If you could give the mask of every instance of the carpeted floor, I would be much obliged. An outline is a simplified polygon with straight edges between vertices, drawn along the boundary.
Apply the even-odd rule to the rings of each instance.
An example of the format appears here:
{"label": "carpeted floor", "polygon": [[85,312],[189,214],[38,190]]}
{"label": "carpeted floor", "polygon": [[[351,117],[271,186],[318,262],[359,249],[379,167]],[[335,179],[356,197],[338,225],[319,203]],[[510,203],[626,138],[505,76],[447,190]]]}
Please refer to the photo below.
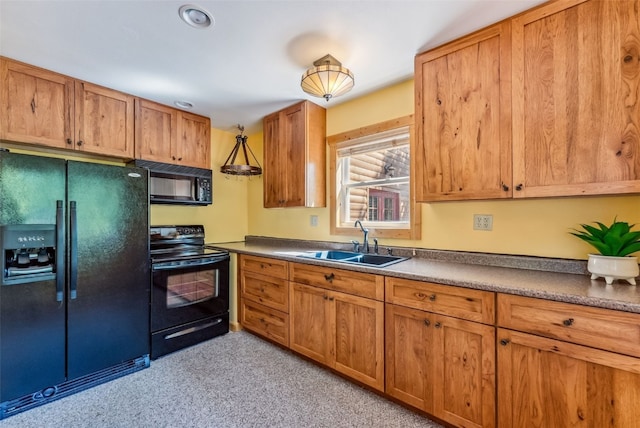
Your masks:
{"label": "carpeted floor", "polygon": [[286,351],[245,332],[227,334],[151,362],[151,367],[113,381],[19,414],[0,421],[0,428],[29,427],[100,428],[195,427],[246,428],[251,427],[306,428],[373,427],[434,428],[440,425],[386,400]]}

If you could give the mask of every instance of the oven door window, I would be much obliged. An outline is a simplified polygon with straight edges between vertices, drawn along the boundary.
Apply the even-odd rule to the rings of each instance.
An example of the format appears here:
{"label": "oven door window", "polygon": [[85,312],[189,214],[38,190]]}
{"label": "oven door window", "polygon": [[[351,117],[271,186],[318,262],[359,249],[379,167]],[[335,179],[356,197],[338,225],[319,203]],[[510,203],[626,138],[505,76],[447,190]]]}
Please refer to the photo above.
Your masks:
{"label": "oven door window", "polygon": [[220,276],[218,270],[199,270],[185,273],[176,272],[168,276],[167,281],[166,306],[169,309],[177,308],[207,301],[219,297]]}
{"label": "oven door window", "polygon": [[153,332],[226,313],[229,307],[229,292],[228,288],[229,276],[229,260],[198,266],[185,266],[168,269],[157,269],[153,271],[151,326]]}

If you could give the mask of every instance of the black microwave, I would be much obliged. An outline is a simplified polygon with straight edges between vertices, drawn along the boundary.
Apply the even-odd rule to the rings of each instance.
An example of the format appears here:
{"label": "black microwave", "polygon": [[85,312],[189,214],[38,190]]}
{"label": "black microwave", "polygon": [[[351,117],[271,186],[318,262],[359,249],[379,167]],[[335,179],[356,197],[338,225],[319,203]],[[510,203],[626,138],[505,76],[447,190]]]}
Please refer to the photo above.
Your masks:
{"label": "black microwave", "polygon": [[149,191],[150,203],[155,204],[209,205],[212,204],[212,170],[143,160],[134,160],[130,164],[138,167],[142,167],[149,170]]}

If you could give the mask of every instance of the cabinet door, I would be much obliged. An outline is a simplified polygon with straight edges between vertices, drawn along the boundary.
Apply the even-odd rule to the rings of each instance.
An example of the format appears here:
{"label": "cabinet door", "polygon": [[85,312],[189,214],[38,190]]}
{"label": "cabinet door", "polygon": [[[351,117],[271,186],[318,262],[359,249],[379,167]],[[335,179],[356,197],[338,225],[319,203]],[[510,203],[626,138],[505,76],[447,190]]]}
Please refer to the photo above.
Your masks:
{"label": "cabinet door", "polygon": [[510,28],[508,23],[493,26],[447,45],[417,56],[415,62],[417,137],[415,156],[416,193],[418,202],[445,200],[511,198],[511,169],[510,48]]}
{"label": "cabinet door", "polygon": [[326,365],[333,366],[331,362],[335,353],[333,338],[333,334],[335,330],[334,321],[331,311],[331,307],[328,303],[329,291],[322,289],[303,285],[291,282],[290,287],[290,348],[295,351]]}
{"label": "cabinet door", "polygon": [[334,306],[333,311],[335,315],[335,368],[336,370],[380,391],[384,391],[384,303],[382,302],[342,293],[330,292],[328,299],[330,305]]}
{"label": "cabinet door", "polygon": [[640,396],[640,359],[504,329],[498,329],[498,396],[499,408],[498,421],[500,427],[521,428],[581,426],[587,428],[616,427],[637,427],[640,420],[640,409],[637,404]]}
{"label": "cabinet door", "polygon": [[58,148],[71,148],[72,139],[74,138],[73,125],[74,103],[73,105],[74,85],[72,78],[3,58],[0,58],[1,76],[0,121],[0,139],[26,143],[38,144]]}
{"label": "cabinet door", "polygon": [[280,207],[284,200],[282,193],[282,189],[285,178],[285,172],[288,167],[283,165],[281,160],[284,156],[280,154],[283,149],[283,144],[280,132],[280,113],[274,113],[264,118],[263,123],[264,164],[263,175],[264,197],[264,208],[273,208]]}
{"label": "cabinet door", "polygon": [[282,146],[280,153],[280,168],[286,171],[283,182],[281,182],[281,196],[283,200],[281,206],[288,207],[296,207],[305,206],[305,200],[306,178],[305,174],[306,166],[306,148],[307,144],[306,137],[306,104],[301,103],[285,109],[282,113],[281,120],[282,134],[283,138],[281,142]]}
{"label": "cabinet door", "polygon": [[184,112],[179,112],[178,117],[178,138],[176,150],[176,154],[179,164],[189,166],[206,169],[211,169],[211,130],[210,121],[208,118]]}
{"label": "cabinet door", "polygon": [[616,1],[594,1],[573,0],[552,3],[515,18],[513,22],[513,105],[514,197],[537,197],[628,193],[640,191],[640,77],[639,69],[640,53],[640,0]]}
{"label": "cabinet door", "polygon": [[495,327],[439,315],[434,315],[434,321],[434,382],[437,389],[434,394],[434,415],[457,426],[472,427],[495,427],[495,394]]}
{"label": "cabinet door", "polygon": [[76,81],[75,86],[75,109],[76,117],[75,124],[76,142],[76,149],[95,154],[133,159],[134,155],[134,97],[130,95],[84,82]]}
{"label": "cabinet door", "polygon": [[178,111],[173,108],[142,99],[135,99],[136,110],[135,123],[135,155],[136,159],[142,159],[159,162],[172,163],[176,161],[174,154],[177,138],[177,121]]}
{"label": "cabinet door", "polygon": [[433,351],[434,347],[433,336],[433,315],[427,312],[386,303],[385,309],[386,363],[386,393],[402,401],[427,412],[433,413],[434,374]]}

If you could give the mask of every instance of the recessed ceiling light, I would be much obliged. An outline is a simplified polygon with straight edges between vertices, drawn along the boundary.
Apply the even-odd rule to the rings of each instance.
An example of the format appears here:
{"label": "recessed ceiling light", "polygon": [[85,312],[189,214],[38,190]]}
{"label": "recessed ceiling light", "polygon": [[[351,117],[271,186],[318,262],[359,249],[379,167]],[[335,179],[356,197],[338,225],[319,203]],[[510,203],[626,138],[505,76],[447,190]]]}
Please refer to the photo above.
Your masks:
{"label": "recessed ceiling light", "polygon": [[184,109],[191,109],[193,106],[194,105],[190,102],[186,101],[175,101],[174,104],[178,107]]}
{"label": "recessed ceiling light", "polygon": [[196,28],[206,28],[211,26],[215,23],[210,13],[198,6],[192,5],[182,5],[179,10],[179,15],[181,19],[189,25]]}

